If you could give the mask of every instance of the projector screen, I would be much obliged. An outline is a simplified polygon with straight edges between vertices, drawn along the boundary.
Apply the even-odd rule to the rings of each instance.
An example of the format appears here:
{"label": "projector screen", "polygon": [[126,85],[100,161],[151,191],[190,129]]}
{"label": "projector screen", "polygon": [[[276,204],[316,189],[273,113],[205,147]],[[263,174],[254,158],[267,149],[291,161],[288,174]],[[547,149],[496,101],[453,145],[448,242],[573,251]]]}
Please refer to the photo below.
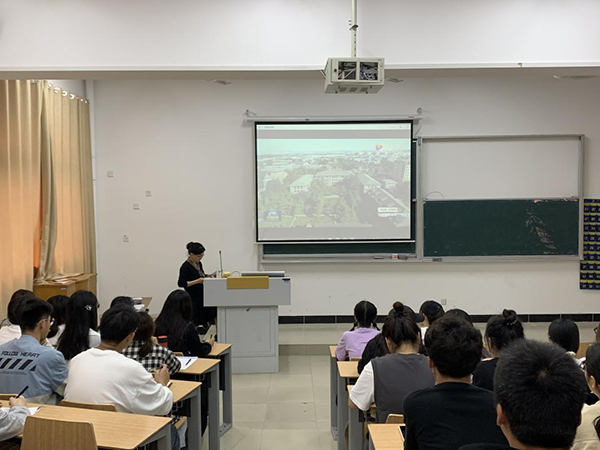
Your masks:
{"label": "projector screen", "polygon": [[381,121],[377,122],[349,122],[255,123],[257,228],[257,242],[367,241],[411,240],[411,155],[412,121]]}

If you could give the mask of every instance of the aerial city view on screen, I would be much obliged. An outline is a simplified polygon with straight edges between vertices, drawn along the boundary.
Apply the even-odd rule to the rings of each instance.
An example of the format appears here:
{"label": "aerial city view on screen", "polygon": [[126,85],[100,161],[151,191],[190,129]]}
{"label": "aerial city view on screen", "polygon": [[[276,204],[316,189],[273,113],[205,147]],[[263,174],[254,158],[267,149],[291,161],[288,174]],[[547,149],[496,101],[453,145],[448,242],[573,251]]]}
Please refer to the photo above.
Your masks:
{"label": "aerial city view on screen", "polygon": [[[326,139],[316,138],[313,130],[311,138],[289,139],[265,139],[258,141],[257,164],[258,217],[259,237],[264,240],[379,239],[406,239],[410,237],[411,164],[410,139],[405,138],[373,137]],[[374,133],[381,136],[382,132]]]}

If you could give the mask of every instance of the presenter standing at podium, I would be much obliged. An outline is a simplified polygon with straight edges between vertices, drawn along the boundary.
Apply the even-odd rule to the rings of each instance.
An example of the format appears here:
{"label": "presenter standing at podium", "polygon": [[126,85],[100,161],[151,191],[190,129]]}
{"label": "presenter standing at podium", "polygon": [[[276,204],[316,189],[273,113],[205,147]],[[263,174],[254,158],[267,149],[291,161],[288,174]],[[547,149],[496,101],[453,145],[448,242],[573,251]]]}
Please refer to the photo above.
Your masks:
{"label": "presenter standing at podium", "polygon": [[205,275],[201,261],[204,257],[205,247],[201,244],[197,242],[191,242],[187,244],[188,258],[182,265],[179,272],[178,286],[184,288],[191,295],[193,310],[193,321],[196,326],[201,326],[205,328],[204,335],[208,330],[212,322],[213,324],[217,314],[217,307],[204,307],[204,279],[208,277],[214,277],[214,275]]}

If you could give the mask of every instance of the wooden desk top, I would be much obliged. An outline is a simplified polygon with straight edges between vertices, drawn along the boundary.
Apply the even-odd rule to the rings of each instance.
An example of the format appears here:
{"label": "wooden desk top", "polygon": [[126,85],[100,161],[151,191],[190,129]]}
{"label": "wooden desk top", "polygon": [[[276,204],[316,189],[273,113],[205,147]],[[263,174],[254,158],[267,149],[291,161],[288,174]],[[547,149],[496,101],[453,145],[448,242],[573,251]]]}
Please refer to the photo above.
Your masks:
{"label": "wooden desk top", "polygon": [[179,402],[187,396],[196,389],[200,387],[202,383],[200,382],[185,381],[179,380],[171,380],[171,384],[170,389],[173,393],[173,402]]}
{"label": "wooden desk top", "polygon": [[[92,410],[51,405],[39,405],[29,404],[30,407],[39,406],[40,410],[34,415],[37,417],[67,421],[83,421],[92,423],[96,437],[98,447],[119,450],[134,450],[171,422],[171,418]],[[8,402],[2,402],[2,406],[8,406]]]}
{"label": "wooden desk top", "polygon": [[179,373],[191,375],[201,375],[207,372],[214,367],[219,364],[220,361],[217,359],[209,359],[199,358],[192,364],[187,368],[185,370],[181,370]]}
{"label": "wooden desk top", "polygon": [[330,357],[332,358],[336,358],[336,350],[337,346],[333,345],[331,346],[329,346],[330,353]]}
{"label": "wooden desk top", "polygon": [[404,439],[400,431],[398,424],[369,424],[368,427],[370,435],[370,438],[373,443],[375,450],[402,450],[404,446]]}
{"label": "wooden desk top", "polygon": [[339,361],[337,362],[339,374],[341,378],[350,378],[350,379],[359,377],[358,368],[358,361]]}
{"label": "wooden desk top", "polygon": [[232,344],[223,343],[219,343],[215,342],[214,346],[213,346],[211,351],[208,356],[211,357],[217,357],[219,356],[232,347]]}

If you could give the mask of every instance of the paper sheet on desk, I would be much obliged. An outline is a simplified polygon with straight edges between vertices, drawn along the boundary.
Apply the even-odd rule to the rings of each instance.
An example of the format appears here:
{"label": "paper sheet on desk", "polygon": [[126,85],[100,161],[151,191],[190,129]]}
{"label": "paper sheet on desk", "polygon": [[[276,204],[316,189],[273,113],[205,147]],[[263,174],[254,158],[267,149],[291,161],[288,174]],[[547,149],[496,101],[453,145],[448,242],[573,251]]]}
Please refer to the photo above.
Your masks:
{"label": "paper sheet on desk", "polygon": [[[38,407],[31,407],[27,409],[29,409],[30,415],[33,415],[38,412],[40,408]],[[11,409],[8,407],[4,407],[0,408],[3,412],[7,412]]]}
{"label": "paper sheet on desk", "polygon": [[140,311],[141,311],[146,307],[142,304],[135,304],[134,307],[135,310],[139,312]]}
{"label": "paper sheet on desk", "polygon": [[198,357],[177,356],[176,358],[180,361],[181,365],[181,369],[179,370],[184,370],[186,369],[194,363],[198,358]]}

